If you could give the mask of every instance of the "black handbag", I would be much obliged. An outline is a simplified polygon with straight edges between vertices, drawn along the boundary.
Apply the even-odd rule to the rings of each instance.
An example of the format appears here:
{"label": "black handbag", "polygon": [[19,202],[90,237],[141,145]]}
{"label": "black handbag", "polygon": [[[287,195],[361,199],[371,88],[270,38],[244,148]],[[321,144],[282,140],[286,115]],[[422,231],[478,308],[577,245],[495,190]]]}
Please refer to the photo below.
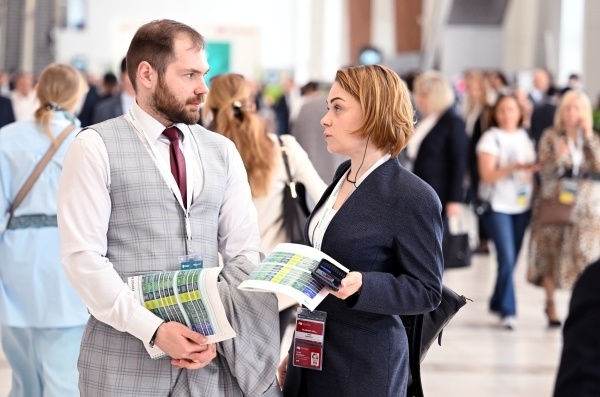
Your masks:
{"label": "black handbag", "polygon": [[280,137],[278,137],[281,149],[283,159],[287,175],[287,180],[283,195],[283,222],[287,237],[288,242],[300,244],[304,244],[304,226],[310,213],[306,201],[306,190],[304,185],[295,181],[291,174],[288,157],[286,152],[287,148],[284,145]]}
{"label": "black handbag", "polygon": [[464,233],[455,235],[445,232],[442,243],[442,248],[444,260],[444,269],[453,268],[469,267],[471,263],[471,250],[469,242],[469,237],[468,233]]}
{"label": "black handbag", "polygon": [[443,329],[463,306],[467,303],[467,299],[464,295],[459,295],[450,288],[444,285],[442,288],[442,299],[439,306],[431,312],[417,315],[402,315],[401,317],[407,333],[409,348],[409,355],[410,377],[407,392],[407,397],[423,397],[424,393],[422,387],[420,364],[423,360],[432,344],[437,340],[441,347]]}
{"label": "black handbag", "polygon": [[479,197],[475,199],[474,206],[474,211],[478,216],[482,216],[483,215],[487,212],[491,210],[491,204],[489,200],[484,199],[480,199]]}

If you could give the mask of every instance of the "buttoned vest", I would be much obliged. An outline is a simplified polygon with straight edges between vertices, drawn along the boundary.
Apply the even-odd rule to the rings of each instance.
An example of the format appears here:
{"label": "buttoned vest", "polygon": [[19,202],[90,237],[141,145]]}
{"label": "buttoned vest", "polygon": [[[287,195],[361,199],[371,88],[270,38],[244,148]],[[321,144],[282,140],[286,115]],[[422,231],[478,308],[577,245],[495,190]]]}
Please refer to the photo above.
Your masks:
{"label": "buttoned vest", "polygon": [[[177,257],[186,254],[186,238],[185,213],[131,124],[123,116],[93,126],[105,143],[108,154],[111,184],[109,188],[111,211],[107,234],[107,257],[124,280],[129,276],[180,268]],[[195,140],[202,167],[203,185],[199,196],[194,192],[195,199],[190,208],[191,239],[188,243],[192,252],[202,254],[205,267],[218,265],[218,230],[219,212],[224,196],[228,165],[225,138],[193,124],[191,138]]]}

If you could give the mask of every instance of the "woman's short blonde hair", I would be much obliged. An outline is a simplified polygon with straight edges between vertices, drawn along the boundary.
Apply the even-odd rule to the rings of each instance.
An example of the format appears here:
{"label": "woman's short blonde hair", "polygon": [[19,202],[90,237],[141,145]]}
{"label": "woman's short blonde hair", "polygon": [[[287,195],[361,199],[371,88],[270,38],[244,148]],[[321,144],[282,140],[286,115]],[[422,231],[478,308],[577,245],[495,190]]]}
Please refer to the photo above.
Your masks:
{"label": "woman's short blonde hair", "polygon": [[443,75],[442,73],[435,71],[427,71],[417,77],[414,83],[414,89],[415,95],[423,93],[428,95],[429,103],[429,113],[441,113],[450,107],[455,101],[455,95],[449,83]]}
{"label": "woman's short blonde hair", "polygon": [[570,102],[576,99],[580,99],[582,104],[581,115],[582,119],[586,122],[586,127],[592,128],[593,124],[593,115],[591,102],[588,96],[583,91],[577,90],[569,90],[561,98],[558,108],[555,113],[554,122],[554,126],[556,130],[561,131],[565,128],[564,124],[563,115],[562,115],[565,108]]}
{"label": "woman's short blonde hair", "polygon": [[343,89],[359,101],[363,114],[363,123],[355,133],[364,138],[369,137],[376,147],[390,152],[393,157],[397,156],[407,143],[413,134],[414,124],[414,112],[408,90],[404,83],[394,71],[381,65],[363,65],[349,67],[338,70],[335,80]]}

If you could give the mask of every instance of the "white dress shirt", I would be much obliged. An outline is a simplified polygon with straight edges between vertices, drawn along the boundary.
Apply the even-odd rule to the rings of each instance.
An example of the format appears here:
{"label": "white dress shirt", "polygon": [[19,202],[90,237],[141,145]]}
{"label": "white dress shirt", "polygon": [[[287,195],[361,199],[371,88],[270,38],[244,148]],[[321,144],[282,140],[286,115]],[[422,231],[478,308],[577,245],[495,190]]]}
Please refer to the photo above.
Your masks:
{"label": "white dress shirt", "polygon": [[[110,186],[110,168],[107,149],[96,130],[88,129],[81,132],[73,142],[65,159],[60,185],[58,205],[58,220],[61,237],[63,267],[69,279],[94,317],[118,330],[127,332],[147,343],[161,323],[161,319],[143,307],[135,298],[107,258],[107,232],[111,213]],[[228,173],[224,197],[219,214],[218,237],[219,252],[225,263],[239,255],[245,256],[254,263],[258,264],[262,257],[256,212],[253,204],[244,166],[240,156],[232,142],[227,140]],[[145,112],[134,102],[125,117],[134,127],[135,131],[159,169],[165,181],[174,192],[181,204],[181,195],[170,169],[169,140],[162,135],[165,127]],[[202,165],[195,142],[187,124],[176,124],[183,135],[182,150],[186,159],[188,201],[194,201],[203,188]]]}
{"label": "white dress shirt", "polygon": [[10,98],[12,102],[12,105],[15,118],[16,121],[26,121],[33,120],[35,112],[39,106],[39,102],[35,90],[33,90],[26,96],[24,96],[19,92],[15,90],[11,93]]}

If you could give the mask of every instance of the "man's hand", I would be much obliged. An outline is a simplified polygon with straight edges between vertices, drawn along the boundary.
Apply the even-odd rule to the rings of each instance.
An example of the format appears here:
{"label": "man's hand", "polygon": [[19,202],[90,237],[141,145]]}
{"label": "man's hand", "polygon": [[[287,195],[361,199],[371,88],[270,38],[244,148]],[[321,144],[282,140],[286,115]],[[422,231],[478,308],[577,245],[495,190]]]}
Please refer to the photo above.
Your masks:
{"label": "man's hand", "polygon": [[178,368],[195,369],[202,368],[209,364],[216,356],[216,348],[215,344],[208,344],[205,336],[190,329],[182,324],[175,322],[165,322],[160,325],[157,331],[155,341],[155,345],[163,351],[167,355],[172,358],[171,364]]}
{"label": "man's hand", "polygon": [[461,203],[459,202],[447,202],[445,208],[446,216],[449,218],[453,217],[459,214],[461,210]]}
{"label": "man's hand", "polygon": [[286,375],[287,371],[287,367],[289,358],[289,354],[283,358],[278,368],[278,380],[280,388],[283,389]]}

